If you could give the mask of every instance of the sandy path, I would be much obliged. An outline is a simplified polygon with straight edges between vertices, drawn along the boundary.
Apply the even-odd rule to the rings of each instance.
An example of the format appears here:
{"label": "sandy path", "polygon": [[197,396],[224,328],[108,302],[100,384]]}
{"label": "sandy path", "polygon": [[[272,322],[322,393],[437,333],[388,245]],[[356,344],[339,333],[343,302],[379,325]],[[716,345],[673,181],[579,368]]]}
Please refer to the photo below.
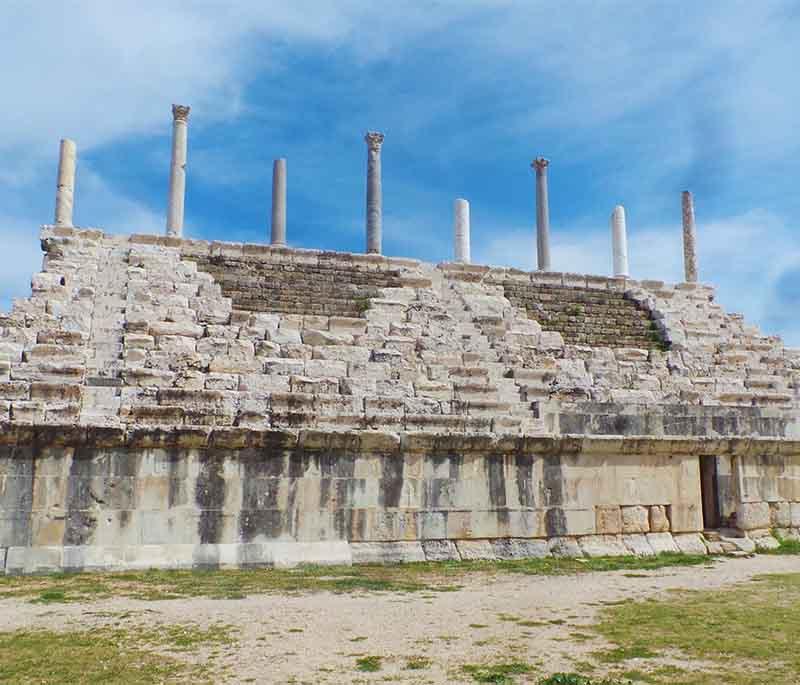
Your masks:
{"label": "sandy path", "polygon": [[[220,661],[229,667],[230,683],[341,683],[380,682],[390,675],[392,682],[442,684],[461,681],[461,664],[516,659],[540,666],[543,672],[572,669],[572,665],[603,645],[596,640],[568,639],[594,621],[599,606],[606,602],[662,596],[675,589],[715,589],[741,582],[763,573],[800,572],[800,557],[758,556],[746,559],[725,559],[710,567],[677,567],[648,572],[587,573],[578,576],[468,575],[456,581],[464,587],[457,592],[402,594],[310,594],[294,596],[263,595],[240,600],[192,599],[148,602],[123,598],[76,605],[36,605],[16,600],[0,601],[0,631],[34,627],[71,629],[118,622],[106,613],[135,612],[131,620],[169,623],[230,624],[239,628],[238,643],[228,648]],[[384,656],[382,671],[363,674],[355,670],[356,657],[364,655]],[[422,671],[405,669],[409,657],[429,657],[432,665]],[[524,625],[510,617],[542,625]]]}

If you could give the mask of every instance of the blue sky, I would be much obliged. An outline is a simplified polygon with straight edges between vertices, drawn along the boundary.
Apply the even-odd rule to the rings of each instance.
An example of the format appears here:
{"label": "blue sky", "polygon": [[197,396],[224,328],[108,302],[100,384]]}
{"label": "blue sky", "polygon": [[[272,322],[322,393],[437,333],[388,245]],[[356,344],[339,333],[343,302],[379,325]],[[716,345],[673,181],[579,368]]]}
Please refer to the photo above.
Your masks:
{"label": "blue sky", "polygon": [[169,163],[172,102],[191,105],[185,233],[198,238],[257,241],[267,240],[271,165],[275,157],[288,157],[289,242],[297,246],[362,251],[364,244],[365,129],[384,131],[384,252],[438,262],[452,255],[452,201],[459,196],[471,201],[473,262],[535,267],[533,156],[550,157],[550,205],[556,270],[606,274],[612,268],[608,218],[615,203],[626,205],[633,277],[681,280],[680,190],[695,192],[702,280],[716,284],[720,302],[793,345],[800,345],[800,117],[800,41],[800,5],[796,2],[660,2],[463,0],[401,3],[363,0],[211,3],[116,2],[51,3],[45,13],[36,3],[3,3],[0,13],[0,58],[8,66],[0,75],[4,104],[0,117],[0,307],[29,292],[29,276],[39,268],[38,226],[51,221],[59,138],[74,138],[79,152],[75,221],[114,233],[163,232]]}

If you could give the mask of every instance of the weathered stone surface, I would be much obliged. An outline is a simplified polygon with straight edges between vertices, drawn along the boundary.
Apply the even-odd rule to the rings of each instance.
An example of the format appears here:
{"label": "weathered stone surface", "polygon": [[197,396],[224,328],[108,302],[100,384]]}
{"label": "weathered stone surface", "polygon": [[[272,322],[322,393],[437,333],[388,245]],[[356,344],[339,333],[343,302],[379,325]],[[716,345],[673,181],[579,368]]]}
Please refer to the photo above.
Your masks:
{"label": "weathered stone surface", "polygon": [[602,505],[595,508],[596,518],[596,530],[599,535],[615,535],[623,532],[622,523],[622,514],[620,506],[612,506]]}
{"label": "weathered stone surface", "polygon": [[647,540],[646,536],[642,534],[627,534],[622,536],[622,541],[629,552],[637,556],[653,556],[655,553]]}
{"label": "weathered stone surface", "polygon": [[656,554],[667,553],[677,553],[680,551],[673,537],[670,533],[648,533],[646,536],[648,542],[653,550]]}
{"label": "weathered stone surface", "polygon": [[707,552],[707,547],[700,534],[692,533],[683,533],[673,535],[673,540],[680,551],[685,554],[696,555],[705,555]]}
{"label": "weathered stone surface", "polygon": [[641,506],[624,506],[621,508],[622,522],[622,532],[626,534],[645,533],[650,532],[649,517],[649,511],[647,507]]}
{"label": "weathered stone surface", "polygon": [[629,554],[629,551],[623,543],[621,536],[615,535],[594,535],[590,536],[584,536],[578,539],[580,547],[584,555],[589,557],[622,556]]}
{"label": "weathered stone surface", "polygon": [[457,561],[461,559],[454,541],[449,540],[423,540],[421,544],[427,561]]}
{"label": "weathered stone surface", "polygon": [[420,542],[362,542],[351,544],[352,558],[353,563],[405,563],[425,561],[425,554]]}
{"label": "weathered stone surface", "polygon": [[651,532],[657,533],[670,532],[670,523],[667,511],[667,507],[660,505],[655,505],[650,507],[649,508],[649,527]]}
{"label": "weathered stone surface", "polygon": [[489,540],[456,540],[456,546],[462,560],[492,560],[496,558],[495,552]]}
{"label": "weathered stone surface", "polygon": [[737,526],[743,530],[748,530],[769,528],[771,523],[770,506],[768,502],[743,502],[739,507],[737,521]]}

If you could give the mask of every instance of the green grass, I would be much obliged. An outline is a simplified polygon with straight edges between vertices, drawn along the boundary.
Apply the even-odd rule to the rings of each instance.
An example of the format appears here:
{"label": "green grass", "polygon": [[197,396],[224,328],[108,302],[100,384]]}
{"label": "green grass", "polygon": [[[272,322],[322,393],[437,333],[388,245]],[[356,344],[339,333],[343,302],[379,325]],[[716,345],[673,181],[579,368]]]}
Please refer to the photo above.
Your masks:
{"label": "green grass", "polygon": [[[640,681],[669,685],[760,685],[765,683],[788,684],[800,682],[800,650],[796,649],[800,632],[800,573],[756,577],[753,581],[725,591],[681,592],[673,600],[632,602],[605,607],[596,631],[615,646],[595,654],[602,662],[623,666],[628,659],[653,660],[652,667],[636,662]],[[682,670],[666,666],[657,659],[664,654],[677,655],[689,665],[693,660],[698,668]]]}
{"label": "green grass", "polygon": [[511,685],[516,682],[514,676],[528,674],[534,670],[533,666],[525,662],[513,661],[487,665],[483,664],[479,665],[473,664],[469,664],[462,666],[461,670],[467,675],[471,676],[474,682],[481,683],[487,683],[493,685]]}
{"label": "green grass", "polygon": [[538,685],[622,685],[622,681],[609,679],[597,680],[574,673],[556,673],[544,679],[540,680]]}
{"label": "green grass", "polygon": [[382,666],[382,657],[373,655],[359,658],[356,661],[356,669],[363,672],[375,672],[381,670]]}
{"label": "green grass", "polygon": [[789,539],[783,538],[778,534],[773,531],[773,536],[777,539],[780,544],[778,548],[761,553],[783,555],[800,555],[800,540]]}
{"label": "green grass", "polygon": [[424,657],[412,657],[407,660],[405,668],[408,670],[421,670],[428,669],[431,665],[431,659]]}
{"label": "green grass", "polygon": [[151,627],[138,625],[121,628],[98,628],[84,631],[60,632],[45,630],[22,630],[0,633],[0,681],[22,685],[46,683],[79,683],[86,685],[113,683],[128,685],[187,682],[210,683],[217,681],[219,675],[213,664],[213,657],[207,656],[198,665],[184,660],[179,655],[234,644],[230,626],[215,626],[205,629],[189,625],[166,625]]}
{"label": "green grass", "polygon": [[304,566],[293,569],[262,569],[207,571],[153,571],[100,574],[58,574],[47,576],[0,576],[0,599],[23,598],[42,603],[67,603],[114,597],[126,597],[145,600],[161,600],[207,597],[217,599],[241,599],[249,595],[274,593],[279,594],[318,592],[349,593],[380,592],[450,592],[460,589],[457,581],[471,574],[496,574],[555,575],[618,570],[651,570],[671,566],[681,566],[714,563],[708,557],[673,554],[664,554],[647,558],[624,557],[584,559],[556,558],[514,560],[510,561],[428,562],[396,565],[322,566]]}

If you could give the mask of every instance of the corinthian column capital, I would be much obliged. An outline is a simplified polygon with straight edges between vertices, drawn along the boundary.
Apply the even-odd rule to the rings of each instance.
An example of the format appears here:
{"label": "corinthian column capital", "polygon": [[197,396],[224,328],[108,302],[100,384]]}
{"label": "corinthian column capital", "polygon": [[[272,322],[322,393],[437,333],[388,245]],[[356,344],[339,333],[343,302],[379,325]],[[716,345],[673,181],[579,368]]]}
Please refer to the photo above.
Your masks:
{"label": "corinthian column capital", "polygon": [[548,159],[541,157],[532,160],[531,167],[535,169],[537,173],[544,173],[547,167],[550,163]]}
{"label": "corinthian column capital", "polygon": [[188,122],[188,119],[190,111],[190,106],[185,106],[176,104],[172,104],[172,112],[174,121]]}
{"label": "corinthian column capital", "polygon": [[365,136],[365,140],[367,143],[369,150],[379,152],[382,145],[384,141],[384,134],[379,132],[374,132],[368,131]]}

